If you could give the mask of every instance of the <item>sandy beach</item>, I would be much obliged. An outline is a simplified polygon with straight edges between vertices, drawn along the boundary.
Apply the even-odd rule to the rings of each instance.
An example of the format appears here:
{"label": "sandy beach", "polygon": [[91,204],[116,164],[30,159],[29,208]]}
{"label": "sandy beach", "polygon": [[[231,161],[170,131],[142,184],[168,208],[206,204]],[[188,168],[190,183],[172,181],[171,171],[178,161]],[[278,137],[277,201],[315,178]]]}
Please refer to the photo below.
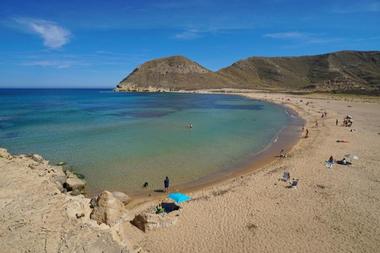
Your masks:
{"label": "sandy beach", "polygon": [[[0,232],[0,252],[213,252],[374,252],[380,245],[380,173],[379,169],[380,131],[380,102],[379,98],[330,95],[297,95],[266,93],[246,93],[248,97],[265,100],[284,105],[298,112],[301,117],[306,120],[306,127],[309,131],[309,138],[302,138],[288,153],[288,158],[278,158],[261,168],[190,193],[193,199],[183,204],[176,225],[144,233],[129,223],[131,217],[156,204],[157,200],[129,209],[128,214],[114,226],[99,225],[89,218],[90,214],[89,200],[82,195],[72,196],[61,193],[51,179],[60,172],[60,168],[53,168],[44,162],[37,162],[29,157],[21,156],[9,158],[0,156]],[[346,154],[353,154],[359,157],[351,166],[335,165],[331,169],[325,168],[325,162],[331,155],[336,159],[340,159]],[[299,180],[297,188],[287,189],[288,183],[279,180],[284,171],[288,171],[291,177]],[[351,128],[341,126],[343,117],[349,114],[355,121]],[[327,117],[321,118],[322,112],[327,112]],[[79,211],[84,217],[75,216]],[[340,125],[334,124],[337,118]],[[343,139],[348,142],[336,142]]]}

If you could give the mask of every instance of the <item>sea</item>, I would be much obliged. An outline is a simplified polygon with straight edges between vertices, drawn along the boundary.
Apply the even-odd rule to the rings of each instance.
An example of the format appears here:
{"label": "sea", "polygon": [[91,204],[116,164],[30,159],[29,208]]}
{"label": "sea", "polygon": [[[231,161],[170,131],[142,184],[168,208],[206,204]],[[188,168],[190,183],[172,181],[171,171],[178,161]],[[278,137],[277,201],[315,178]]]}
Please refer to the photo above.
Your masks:
{"label": "sea", "polygon": [[236,95],[220,94],[168,93],[121,93],[108,89],[0,89],[0,147],[6,148],[13,153],[38,153],[53,164],[65,161],[66,167],[84,176],[87,183],[87,190],[90,194],[99,192],[105,189],[113,191],[123,191],[133,195],[147,190],[141,186],[148,181],[148,190],[163,189],[162,180],[168,176],[173,187],[195,182],[211,175],[239,169],[243,163],[252,158],[252,154],[259,153],[276,141],[281,132],[294,120],[294,116],[288,110],[281,106]]}

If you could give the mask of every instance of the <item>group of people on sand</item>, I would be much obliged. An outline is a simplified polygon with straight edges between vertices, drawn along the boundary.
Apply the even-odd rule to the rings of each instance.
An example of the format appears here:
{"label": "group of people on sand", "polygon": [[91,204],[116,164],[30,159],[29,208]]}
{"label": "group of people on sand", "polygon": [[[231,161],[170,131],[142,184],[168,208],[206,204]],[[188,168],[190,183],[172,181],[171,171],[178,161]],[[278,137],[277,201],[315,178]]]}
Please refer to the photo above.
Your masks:
{"label": "group of people on sand", "polygon": [[347,157],[344,157],[340,160],[336,160],[332,157],[334,156],[330,156],[330,157],[326,162],[326,167],[330,169],[332,168],[335,163],[339,164],[340,165],[352,165],[352,162],[347,159],[345,158]]}
{"label": "group of people on sand", "polygon": [[349,115],[348,115],[344,118],[343,122],[343,126],[347,127],[351,127],[353,123],[353,120],[351,116]]}

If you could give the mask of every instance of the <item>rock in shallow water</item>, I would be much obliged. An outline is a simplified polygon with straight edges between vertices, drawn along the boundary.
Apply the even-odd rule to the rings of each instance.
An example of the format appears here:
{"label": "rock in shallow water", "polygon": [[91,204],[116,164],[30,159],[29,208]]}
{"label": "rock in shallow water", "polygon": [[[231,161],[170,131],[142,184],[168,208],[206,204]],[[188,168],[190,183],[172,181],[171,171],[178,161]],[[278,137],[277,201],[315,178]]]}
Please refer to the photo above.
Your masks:
{"label": "rock in shallow water", "polygon": [[42,163],[44,161],[43,157],[37,154],[32,154],[31,157],[35,162]]}
{"label": "rock in shallow water", "polygon": [[85,187],[86,183],[85,181],[81,180],[78,178],[67,178],[65,185],[65,188],[70,191],[79,190],[79,191],[83,191]]}

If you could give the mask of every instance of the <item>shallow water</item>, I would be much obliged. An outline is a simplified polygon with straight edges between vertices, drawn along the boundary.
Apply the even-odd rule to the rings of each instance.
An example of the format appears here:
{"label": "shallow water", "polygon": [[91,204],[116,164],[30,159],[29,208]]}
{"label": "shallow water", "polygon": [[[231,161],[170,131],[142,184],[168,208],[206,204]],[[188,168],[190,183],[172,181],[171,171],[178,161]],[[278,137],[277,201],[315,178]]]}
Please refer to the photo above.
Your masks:
{"label": "shallow water", "polygon": [[[148,181],[151,189],[162,189],[162,179],[168,175],[174,185],[188,183],[213,173],[234,168],[273,141],[281,129],[287,125],[291,119],[282,107],[268,103],[248,99],[238,96],[209,94],[137,93],[115,93],[109,90],[90,89],[84,90],[56,90],[42,89],[28,90],[0,89],[0,146],[7,148],[14,153],[39,153],[53,163],[64,161],[76,171],[85,175],[90,193],[104,189],[125,191],[129,193],[139,192],[144,182]],[[194,125],[192,129],[186,127],[190,121]]]}

